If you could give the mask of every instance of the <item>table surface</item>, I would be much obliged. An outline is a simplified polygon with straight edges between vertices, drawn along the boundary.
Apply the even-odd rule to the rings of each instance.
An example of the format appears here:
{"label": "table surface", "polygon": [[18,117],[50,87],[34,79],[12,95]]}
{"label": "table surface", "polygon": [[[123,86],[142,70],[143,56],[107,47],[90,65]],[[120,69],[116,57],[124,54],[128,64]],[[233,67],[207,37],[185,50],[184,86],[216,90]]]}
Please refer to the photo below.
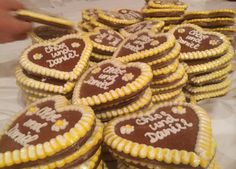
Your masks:
{"label": "table surface", "polygon": [[[217,158],[219,163],[222,167],[222,169],[236,169],[236,71],[231,75],[232,83],[232,87],[228,95],[223,97],[206,101],[200,103],[201,106],[208,111],[209,115],[212,119],[213,131],[217,141],[218,146],[217,151]],[[24,107],[20,91],[16,84],[14,75],[15,67],[18,63],[19,57],[22,51],[31,44],[30,38],[26,40],[7,44],[0,45],[0,117],[0,128],[16,113]],[[48,0],[37,1],[35,0],[21,0],[27,5],[35,9],[37,8],[41,10],[56,14],[75,21],[79,21],[81,18],[81,10],[87,8],[117,9],[122,8],[136,9],[139,10],[144,6],[144,0],[89,0],[85,1],[79,0],[54,0],[53,6]],[[232,2],[221,0],[185,0],[189,5],[188,10],[200,10],[209,9],[230,8],[236,9],[236,2]]]}

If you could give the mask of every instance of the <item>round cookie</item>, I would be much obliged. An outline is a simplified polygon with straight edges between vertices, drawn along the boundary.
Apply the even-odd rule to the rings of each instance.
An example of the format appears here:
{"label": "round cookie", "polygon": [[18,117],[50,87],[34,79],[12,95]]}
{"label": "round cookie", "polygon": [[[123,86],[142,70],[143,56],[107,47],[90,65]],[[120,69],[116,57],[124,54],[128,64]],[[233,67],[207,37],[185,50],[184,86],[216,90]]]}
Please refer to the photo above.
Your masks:
{"label": "round cookie", "polygon": [[1,133],[0,140],[0,167],[9,167],[12,169],[19,168],[19,167],[23,168],[39,164],[36,160],[47,163],[48,162],[65,156],[76,151],[78,147],[82,146],[88,139],[91,135],[94,129],[95,116],[92,109],[86,106],[78,106],[68,105],[68,101],[62,96],[55,96],[40,100],[30,105],[16,116],[5,128],[3,133]]}
{"label": "round cookie", "polygon": [[180,43],[181,47],[180,59],[183,60],[189,60],[207,58],[218,57],[225,53],[228,49],[230,45],[229,41],[228,41],[224,35],[219,33],[213,32],[207,32],[205,31],[201,28],[195,25],[189,24],[184,24],[176,26],[169,32],[173,33],[176,38],[176,40]]}
{"label": "round cookie", "polygon": [[27,10],[23,9],[22,9],[15,12],[17,18],[26,21],[35,22],[52,26],[69,29],[73,29],[75,26],[75,24],[74,23],[70,21],[65,19],[52,16],[50,16],[43,14]]}
{"label": "round cookie", "polygon": [[174,25],[180,24],[182,22],[183,18],[181,17],[146,17],[145,20],[150,21],[163,21],[165,24],[165,26]]}
{"label": "round cookie", "polygon": [[165,23],[162,21],[158,21],[159,20],[155,21],[143,21],[126,27],[119,30],[122,35],[126,37],[131,36],[131,35],[140,31],[146,30],[150,30],[157,33],[161,31]]}
{"label": "round cookie", "polygon": [[22,55],[20,59],[20,63],[23,68],[27,71],[40,75],[54,78],[64,80],[73,80],[78,78],[87,66],[88,61],[92,50],[92,45],[89,39],[85,36],[81,36],[74,34],[70,34],[72,35],[67,35],[62,37],[55,41],[51,42],[46,42],[33,45],[25,50]]}
{"label": "round cookie", "polygon": [[175,17],[183,15],[185,10],[181,8],[175,8],[177,9],[171,8],[167,9],[163,8],[158,9],[152,8],[150,8],[146,6],[146,8],[145,6],[142,10],[143,15],[146,17]]}
{"label": "round cookie", "polygon": [[122,160],[129,161],[139,164],[144,164],[153,168],[163,167],[166,168],[187,168],[191,169],[198,168],[206,169],[214,157],[216,145],[212,136],[211,120],[203,109],[195,105],[184,103],[165,103],[161,105],[157,105],[146,111],[142,111],[137,114],[132,114],[117,118],[109,122],[104,129],[104,142],[111,152],[118,155]]}

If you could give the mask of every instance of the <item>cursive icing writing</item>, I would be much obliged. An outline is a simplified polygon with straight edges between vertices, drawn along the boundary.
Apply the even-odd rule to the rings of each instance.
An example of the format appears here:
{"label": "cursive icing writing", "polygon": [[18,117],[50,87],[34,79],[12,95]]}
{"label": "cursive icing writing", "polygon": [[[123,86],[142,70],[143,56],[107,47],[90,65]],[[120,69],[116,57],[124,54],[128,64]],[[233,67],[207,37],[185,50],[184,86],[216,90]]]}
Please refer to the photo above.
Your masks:
{"label": "cursive icing writing", "polygon": [[51,68],[57,65],[74,58],[77,57],[81,56],[75,52],[77,51],[69,49],[69,47],[64,43],[62,43],[62,44],[46,46],[45,48],[45,52],[51,55],[52,57],[53,58],[48,60],[45,62],[49,63],[49,67]]}
{"label": "cursive icing writing", "polygon": [[5,133],[8,136],[16,142],[21,145],[25,147],[30,145],[28,144],[38,139],[40,137],[37,134],[33,135],[31,135],[31,132],[27,132],[27,134],[25,134],[21,132],[20,132],[19,128],[19,124],[17,123],[15,126]]}
{"label": "cursive icing writing", "polygon": [[82,83],[88,84],[94,86],[95,86],[104,90],[110,89],[109,88],[109,86],[113,85],[115,82],[117,78],[117,77],[121,76],[126,73],[126,70],[118,67],[109,66],[104,69],[103,69],[101,74],[96,78],[93,76],[92,76],[87,80],[86,80]]}
{"label": "cursive icing writing", "polygon": [[139,125],[148,125],[148,127],[152,130],[149,132],[147,132],[143,135],[149,139],[150,143],[155,143],[160,140],[162,140],[172,134],[176,134],[191,127],[193,127],[193,123],[189,122],[182,118],[176,118],[167,113],[163,111],[162,111],[158,114],[154,114],[146,116],[141,117],[137,119],[136,120],[136,124]]}
{"label": "cursive icing writing", "polygon": [[196,30],[191,30],[185,38],[184,38],[180,36],[178,39],[178,41],[179,43],[189,47],[189,48],[197,50],[198,48],[199,50],[199,48],[202,43],[202,41],[210,37],[208,35],[204,35],[204,34]]}

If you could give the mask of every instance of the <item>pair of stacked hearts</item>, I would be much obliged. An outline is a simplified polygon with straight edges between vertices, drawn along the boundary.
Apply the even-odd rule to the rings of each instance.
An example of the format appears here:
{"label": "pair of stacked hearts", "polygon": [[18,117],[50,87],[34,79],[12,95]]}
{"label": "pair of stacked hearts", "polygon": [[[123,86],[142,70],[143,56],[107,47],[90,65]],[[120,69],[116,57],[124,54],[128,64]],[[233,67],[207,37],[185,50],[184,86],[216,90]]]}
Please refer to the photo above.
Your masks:
{"label": "pair of stacked hearts", "polygon": [[[15,117],[6,127],[0,138],[0,168],[16,168],[39,167],[41,165],[49,164],[50,168],[64,168],[62,167],[81,163],[87,160],[97,152],[101,143],[102,135],[102,126],[100,122],[96,120],[95,116],[92,109],[86,106],[80,105],[82,106],[69,105],[69,101],[62,96],[55,96],[53,97],[45,98],[34,103],[29,106]],[[82,146],[88,142],[90,146]]]}
{"label": "pair of stacked hearts", "polygon": [[215,143],[213,140],[212,135],[211,122],[206,112],[198,106],[185,103],[166,103],[161,105],[157,105],[146,111],[141,111],[136,114],[132,114],[117,118],[107,124],[104,130],[104,142],[108,148],[115,157],[127,164],[150,168],[191,168],[206,169],[213,159],[215,152]]}

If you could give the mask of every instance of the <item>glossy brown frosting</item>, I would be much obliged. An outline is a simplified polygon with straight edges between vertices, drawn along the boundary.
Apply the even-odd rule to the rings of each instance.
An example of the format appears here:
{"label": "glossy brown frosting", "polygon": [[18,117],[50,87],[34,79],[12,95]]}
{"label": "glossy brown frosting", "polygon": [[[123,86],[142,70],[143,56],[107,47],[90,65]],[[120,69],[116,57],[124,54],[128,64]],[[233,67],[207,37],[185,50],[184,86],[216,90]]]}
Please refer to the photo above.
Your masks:
{"label": "glossy brown frosting", "polygon": [[[100,66],[101,69],[100,72],[92,74],[93,71],[88,74],[85,78],[81,86],[80,91],[80,98],[84,98],[93,96],[94,95],[102,94],[111,90],[113,90],[119,88],[120,88],[133,81],[141,74],[141,70],[137,67],[129,67],[121,68],[114,65],[110,63],[106,63]],[[128,81],[121,80],[124,74],[129,74],[129,73],[133,74],[133,76],[132,80]],[[92,82],[89,80],[94,79],[96,82],[101,84],[103,86],[99,87],[96,85],[92,85],[94,84],[89,82]],[[104,83],[110,84],[111,85],[104,86]]]}
{"label": "glossy brown frosting", "polygon": [[116,57],[120,57],[132,54],[143,51],[151,49],[157,47],[166,42],[167,42],[167,38],[166,35],[157,36],[153,35],[153,36],[148,33],[148,32],[142,32],[135,35],[131,36],[130,36],[128,40],[126,40],[126,41],[119,50],[116,56]]}
{"label": "glossy brown frosting", "polygon": [[[35,64],[44,67],[52,69],[54,69],[62,71],[71,72],[79,62],[81,55],[84,50],[85,46],[85,42],[81,39],[72,38],[63,41],[56,45],[50,45],[37,47],[31,50],[28,54],[28,59]],[[39,55],[43,55],[41,59],[35,59],[35,54]]]}
{"label": "glossy brown frosting", "polygon": [[[194,52],[201,51],[205,51],[211,49],[213,49],[217,47],[223,43],[223,40],[219,37],[215,35],[211,35],[206,33],[200,32],[197,30],[193,28],[188,26],[183,26],[185,27],[181,27],[176,30],[175,29],[174,35],[180,44],[181,46],[181,53]],[[212,45],[211,46],[212,40],[214,45]]]}
{"label": "glossy brown frosting", "polygon": [[[20,144],[10,137],[6,133],[10,133],[8,132],[17,125],[18,127],[19,132],[25,135],[29,135],[33,136],[38,135],[38,138],[28,143],[30,145],[35,145],[49,141],[52,138],[54,138],[59,135],[62,135],[67,132],[79,121],[81,117],[81,113],[77,111],[63,111],[65,112],[57,113],[56,111],[56,115],[61,115],[61,117],[57,120],[61,120],[65,119],[68,123],[68,124],[64,130],[61,130],[57,132],[52,130],[51,127],[52,127],[54,123],[50,121],[47,121],[39,116],[34,114],[30,116],[25,115],[26,112],[19,117],[11,124],[9,128],[2,137],[1,136],[0,143],[0,152],[3,153],[7,151],[14,151],[12,150],[23,148],[24,146]],[[33,120],[41,124],[47,123],[47,126],[41,128],[39,133],[38,133],[34,130],[30,129],[29,127],[25,126],[25,122],[30,121],[28,120]],[[54,101],[49,101],[38,104],[37,107],[40,109],[37,111],[44,110],[50,113],[54,110],[55,110],[54,105]]]}
{"label": "glossy brown frosting", "polygon": [[75,33],[75,31],[68,29],[63,29],[55,27],[47,26],[39,26],[41,27],[36,27],[33,31],[37,36],[44,40],[48,40],[58,38],[68,34]]}
{"label": "glossy brown frosting", "polygon": [[[186,113],[180,114],[173,113],[172,108],[174,106],[165,106],[154,111],[154,113],[148,113],[138,118],[133,118],[119,122],[114,127],[115,132],[118,136],[130,141],[155,147],[174,149],[181,150],[185,150],[190,152],[195,150],[196,141],[198,133],[199,128],[198,127],[199,121],[198,117],[193,109],[186,106],[182,106],[186,109]],[[121,127],[125,126],[129,125],[134,127],[134,131],[129,134],[121,134]],[[179,128],[180,130],[174,134],[172,132],[168,135],[160,135],[166,131],[173,128]],[[154,137],[156,132],[156,139],[152,139],[148,136],[152,135]],[[163,136],[163,138],[160,137]]]}

